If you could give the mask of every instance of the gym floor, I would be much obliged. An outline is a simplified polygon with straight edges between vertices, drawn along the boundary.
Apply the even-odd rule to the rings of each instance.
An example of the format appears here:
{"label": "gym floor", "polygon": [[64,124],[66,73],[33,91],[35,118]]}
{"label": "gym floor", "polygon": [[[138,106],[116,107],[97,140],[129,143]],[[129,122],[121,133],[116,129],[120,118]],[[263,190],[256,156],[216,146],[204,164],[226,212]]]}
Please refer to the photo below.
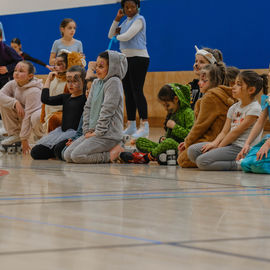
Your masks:
{"label": "gym floor", "polygon": [[70,164],[56,160],[34,161],[30,157],[17,154],[1,154],[0,164],[0,251],[1,269],[37,269],[41,270],[78,269],[124,269],[201,269],[242,269],[249,270],[270,268],[270,175],[258,175],[241,172],[206,172],[195,169],[184,169],[174,166],[160,166],[154,163],[149,165],[111,164],[92,165]]}

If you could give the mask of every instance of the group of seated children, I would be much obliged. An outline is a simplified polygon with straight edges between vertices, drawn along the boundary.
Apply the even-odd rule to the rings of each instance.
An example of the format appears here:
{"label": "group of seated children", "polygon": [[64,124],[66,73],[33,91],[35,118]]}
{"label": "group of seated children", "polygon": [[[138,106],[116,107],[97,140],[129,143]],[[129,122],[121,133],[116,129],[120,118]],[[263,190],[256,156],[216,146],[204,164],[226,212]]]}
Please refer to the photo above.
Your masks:
{"label": "group of seated children", "polygon": [[[259,143],[269,111],[270,99],[268,92],[268,80],[267,75],[259,75],[253,71],[240,71],[234,67],[225,67],[224,63],[215,59],[223,59],[220,51],[206,48],[199,50],[196,46],[196,52],[194,68],[194,72],[199,75],[199,80],[190,82],[195,121],[193,125],[191,117],[187,117],[183,111],[185,107],[178,95],[165,100],[161,97],[164,92],[164,88],[170,88],[172,92],[176,93],[175,84],[169,84],[162,88],[158,95],[159,100],[168,113],[165,125],[166,135],[160,139],[158,144],[143,138],[136,139],[136,147],[139,152],[129,153],[121,153],[120,158],[124,163],[147,163],[152,160],[159,160],[158,156],[170,149],[178,149],[178,164],[183,168],[197,167],[202,170],[237,170],[242,169],[248,172],[270,173],[268,158],[268,154],[270,147],[270,140],[268,135]],[[262,98],[262,109],[256,98],[259,93],[263,93]],[[187,132],[183,139],[180,135],[179,130]],[[182,89],[182,97],[184,86],[178,85],[178,89]],[[174,141],[172,135],[176,137],[177,133],[179,138]],[[181,107],[182,113],[177,115]],[[185,117],[184,124],[180,122]],[[175,100],[179,100],[176,107]],[[249,149],[254,146],[250,152]]]}
{"label": "group of seated children", "polygon": [[[43,87],[41,80],[34,77],[35,69],[30,62],[23,60],[17,64],[14,73],[14,80],[9,81],[0,91],[0,107],[3,123],[9,136],[1,144],[8,145],[21,140],[23,153],[31,153],[32,159],[41,159],[58,158],[67,162],[80,163],[108,163],[119,159],[123,162],[132,163],[146,163],[159,160],[159,156],[169,150],[178,152],[178,163],[182,168],[197,167],[202,170],[237,170],[242,166],[243,170],[250,172],[269,173],[267,162],[270,145],[270,139],[268,135],[260,142],[263,129],[269,113],[270,100],[268,94],[267,75],[259,75],[253,71],[240,71],[236,68],[226,67],[218,50],[196,48],[194,71],[200,78],[187,85],[170,83],[163,86],[158,93],[158,100],[168,113],[164,124],[165,134],[157,143],[145,138],[139,138],[135,141],[137,152],[126,154],[123,147],[123,112],[124,104],[122,80],[127,72],[127,60],[125,55],[114,51],[107,51],[100,54],[96,62],[91,64],[89,73],[94,69],[96,78],[90,78],[91,89],[85,92],[86,72],[82,64],[82,54],[62,51],[56,58],[54,71],[50,72]],[[28,142],[32,130],[38,139],[35,146],[31,149]],[[265,93],[262,97],[262,109],[255,97],[261,92]]]}

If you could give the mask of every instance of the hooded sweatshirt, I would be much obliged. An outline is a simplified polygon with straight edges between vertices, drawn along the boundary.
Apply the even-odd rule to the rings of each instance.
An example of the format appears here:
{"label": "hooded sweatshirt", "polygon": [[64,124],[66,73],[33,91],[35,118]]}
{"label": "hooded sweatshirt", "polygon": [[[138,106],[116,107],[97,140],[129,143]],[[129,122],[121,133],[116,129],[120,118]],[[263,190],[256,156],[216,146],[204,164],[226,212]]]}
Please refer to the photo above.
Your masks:
{"label": "hooded sweatshirt", "polygon": [[7,79],[12,80],[13,78],[13,72],[15,67],[18,62],[23,60],[17,53],[14,49],[7,45],[2,41],[0,41],[0,66],[6,66],[8,71],[6,74],[0,74],[0,80],[5,80]]}
{"label": "hooded sweatshirt", "polygon": [[180,153],[178,158],[178,162],[181,167],[196,167],[196,165],[189,160],[187,154],[187,148],[191,145],[201,142],[210,142],[214,140],[221,131],[225,123],[229,107],[237,101],[232,97],[232,88],[225,86],[218,86],[207,91],[202,98],[199,99],[196,103],[194,111],[195,115],[195,121],[194,125],[185,140],[186,150]]}
{"label": "hooded sweatshirt", "polygon": [[31,115],[37,110],[41,109],[41,92],[43,85],[42,80],[34,77],[31,81],[24,85],[25,86],[20,87],[15,80],[9,82],[1,89],[0,94],[0,106],[2,106],[11,109],[15,109],[15,105],[18,100],[23,107],[25,112],[25,115],[22,121],[21,128],[20,136],[21,140],[28,139],[30,135],[32,127],[31,126]]}
{"label": "hooded sweatshirt", "polygon": [[[181,85],[176,83],[174,84],[169,84],[172,88],[179,100],[179,108],[175,113],[171,114],[168,115],[165,124],[166,134],[166,138],[171,138],[178,142],[182,142],[188,134],[194,123],[194,114],[190,104],[191,100],[190,93],[190,86],[188,85]],[[168,120],[173,120],[176,124],[173,129],[166,128],[166,124]]]}
{"label": "hooded sweatshirt", "polygon": [[101,137],[118,141],[122,140],[123,132],[123,116],[124,104],[122,80],[126,74],[128,66],[127,61],[125,55],[114,51],[108,51],[109,57],[109,67],[108,72],[106,76],[103,80],[99,79],[94,80],[90,92],[90,94],[84,108],[83,117],[83,133],[85,134],[91,130],[89,126],[91,114],[90,115],[91,107],[91,102],[93,98],[93,93],[95,88],[103,84],[103,88],[104,98],[100,109],[99,116],[94,127],[94,131],[97,137]]}

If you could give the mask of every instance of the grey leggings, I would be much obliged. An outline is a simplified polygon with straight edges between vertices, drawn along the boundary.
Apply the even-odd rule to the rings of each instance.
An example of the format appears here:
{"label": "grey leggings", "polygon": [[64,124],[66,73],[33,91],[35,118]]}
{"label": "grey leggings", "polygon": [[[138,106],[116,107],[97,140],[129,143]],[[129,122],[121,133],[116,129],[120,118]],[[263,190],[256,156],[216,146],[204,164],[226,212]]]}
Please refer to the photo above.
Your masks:
{"label": "grey leggings", "polygon": [[238,170],[238,168],[237,164],[235,160],[238,154],[241,150],[242,148],[238,146],[234,145],[230,145],[225,147],[217,148],[211,150],[205,153],[202,153],[201,149],[203,145],[208,144],[208,142],[202,142],[204,143],[200,143],[192,145],[188,148],[188,155],[189,159],[197,165],[199,169],[204,170],[222,171],[233,170]]}
{"label": "grey leggings", "polygon": [[65,149],[63,156],[64,156],[64,160],[68,162],[81,163],[91,164],[92,163],[110,163],[110,155],[109,151],[116,145],[120,142],[114,140],[96,137],[85,138],[83,135],[76,140],[69,146]]}

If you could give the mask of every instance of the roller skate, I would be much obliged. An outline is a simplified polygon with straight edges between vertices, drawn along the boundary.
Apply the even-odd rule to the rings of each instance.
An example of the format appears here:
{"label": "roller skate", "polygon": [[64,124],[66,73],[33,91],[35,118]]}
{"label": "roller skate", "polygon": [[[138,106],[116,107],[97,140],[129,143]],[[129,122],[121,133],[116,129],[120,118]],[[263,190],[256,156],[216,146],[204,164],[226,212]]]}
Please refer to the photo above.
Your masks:
{"label": "roller skate", "polygon": [[147,164],[151,161],[150,160],[147,153],[135,152],[134,153],[128,152],[121,152],[119,156],[119,161],[122,163],[126,163],[143,164]]}
{"label": "roller skate", "polygon": [[164,165],[175,166],[177,165],[177,154],[175,150],[173,149],[171,150],[167,150],[166,153],[162,153],[158,156],[157,160],[160,165]]}
{"label": "roller skate", "polygon": [[2,141],[1,140],[1,145],[3,149],[1,149],[5,152],[9,154],[22,153],[21,141],[19,136],[17,135],[13,135],[8,137]]}

